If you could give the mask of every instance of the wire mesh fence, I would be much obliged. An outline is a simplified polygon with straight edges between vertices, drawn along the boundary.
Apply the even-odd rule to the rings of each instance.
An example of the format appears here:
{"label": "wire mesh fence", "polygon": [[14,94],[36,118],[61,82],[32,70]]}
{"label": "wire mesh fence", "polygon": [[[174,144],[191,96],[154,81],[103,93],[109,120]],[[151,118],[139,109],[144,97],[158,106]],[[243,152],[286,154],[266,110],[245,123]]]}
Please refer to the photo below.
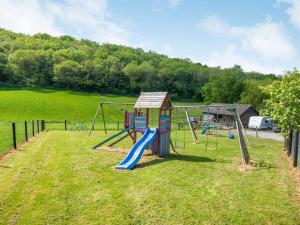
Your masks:
{"label": "wire mesh fence", "polygon": [[[14,145],[18,145],[28,140],[43,130],[47,131],[56,130],[81,131],[89,131],[92,125],[92,121],[74,120],[28,120],[26,121],[18,121],[14,122],[10,121],[0,121],[0,154],[1,154],[15,147]],[[183,112],[179,114],[177,111],[176,119],[172,121],[171,126],[171,130],[172,136],[176,141],[176,145],[185,146],[184,139],[190,137],[190,128],[183,113]],[[123,118],[117,118],[118,119],[112,120],[105,120],[105,122],[99,118],[95,123],[93,127],[93,131],[105,131],[105,129],[108,131],[120,131],[124,129],[124,122]],[[158,114],[155,114],[155,110],[153,110],[152,116],[149,117],[149,127],[158,127]],[[197,135],[201,135],[201,125],[193,122],[193,128]],[[176,131],[184,132],[184,136],[180,135],[182,140],[180,138],[176,138]],[[14,123],[14,129],[12,128]]]}
{"label": "wire mesh fence", "polygon": [[39,133],[43,130],[42,127],[42,121],[38,120],[28,120],[26,121],[19,121],[15,122],[9,121],[0,121],[0,154],[4,153],[13,148],[17,148],[18,145],[27,141],[38,133]]}

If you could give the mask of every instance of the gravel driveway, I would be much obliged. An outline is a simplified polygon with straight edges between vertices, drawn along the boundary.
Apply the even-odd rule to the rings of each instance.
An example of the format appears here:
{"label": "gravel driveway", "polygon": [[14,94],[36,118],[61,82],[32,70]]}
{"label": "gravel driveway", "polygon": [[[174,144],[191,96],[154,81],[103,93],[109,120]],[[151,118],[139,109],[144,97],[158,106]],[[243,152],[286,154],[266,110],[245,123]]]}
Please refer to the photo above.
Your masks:
{"label": "gravel driveway", "polygon": [[[271,139],[279,141],[284,141],[284,140],[283,136],[279,133],[275,133],[271,131],[267,131],[263,130],[263,131],[258,130],[258,137],[261,138],[267,139]],[[246,131],[247,135],[256,137],[256,131],[251,129],[246,129]]]}

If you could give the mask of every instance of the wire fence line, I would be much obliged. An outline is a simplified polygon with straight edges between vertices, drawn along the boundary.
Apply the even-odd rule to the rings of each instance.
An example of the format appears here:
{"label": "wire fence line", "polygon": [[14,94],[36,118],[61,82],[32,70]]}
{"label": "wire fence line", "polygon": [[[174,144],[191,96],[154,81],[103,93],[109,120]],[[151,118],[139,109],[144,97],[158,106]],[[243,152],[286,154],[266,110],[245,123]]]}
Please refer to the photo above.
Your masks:
{"label": "wire fence line", "polygon": [[[11,149],[18,149],[20,145],[26,142],[27,142],[38,134],[44,131],[45,131],[45,127],[47,123],[51,123],[53,122],[42,120],[26,120],[24,121],[0,121],[0,156],[5,153]],[[66,121],[61,122],[61,121],[58,123],[63,123],[66,125]],[[65,127],[66,130],[66,126]]]}
{"label": "wire fence line", "polygon": [[[26,142],[37,134],[44,131],[57,130],[80,131],[88,131],[92,125],[92,121],[72,120],[28,120],[24,121],[0,121],[0,155],[4,153],[13,148],[17,149],[20,144]],[[182,119],[183,120],[179,120],[173,121],[171,125],[171,129],[173,134],[177,131],[190,130],[187,121]],[[120,131],[124,129],[124,120],[116,120],[114,121],[109,121],[105,123],[107,131]],[[103,121],[99,120],[95,123],[93,131],[104,131],[105,127]],[[158,127],[158,119],[151,118],[149,121],[149,127]],[[201,126],[193,123],[193,128],[196,132],[200,132]]]}
{"label": "wire fence line", "polygon": [[9,121],[0,121],[0,155],[5,152],[12,148],[17,149],[18,145],[22,143],[26,142],[37,134],[43,131],[42,122],[43,121],[37,120],[27,120],[25,121],[19,121],[15,122]]}

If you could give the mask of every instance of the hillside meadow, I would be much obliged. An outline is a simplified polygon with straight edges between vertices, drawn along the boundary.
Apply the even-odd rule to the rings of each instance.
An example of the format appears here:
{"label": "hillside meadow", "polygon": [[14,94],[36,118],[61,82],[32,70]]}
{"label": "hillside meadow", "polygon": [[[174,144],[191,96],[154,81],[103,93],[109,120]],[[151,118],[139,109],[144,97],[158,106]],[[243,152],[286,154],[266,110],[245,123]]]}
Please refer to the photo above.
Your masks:
{"label": "hillside meadow", "polygon": [[[135,103],[138,96],[132,97],[128,96],[101,94],[66,90],[56,89],[26,88],[6,88],[2,87],[0,90],[0,121],[19,121],[36,119],[55,120],[73,120],[90,121],[93,117],[97,109],[99,102],[110,102],[131,103]],[[127,109],[132,111],[133,106],[111,106],[107,105],[105,108],[106,112],[106,116],[108,120],[118,120],[122,121],[123,117],[122,111]],[[192,105],[203,104],[198,102],[180,102],[172,101],[174,105]]]}
{"label": "hillside meadow", "polygon": [[[36,120],[57,121],[67,120],[68,125],[68,129],[75,130],[88,130],[91,126],[91,122],[97,109],[99,102],[135,103],[138,96],[134,96],[105,95],[94,93],[56,89],[26,88],[18,88],[0,87],[0,94],[0,153],[12,147],[12,133],[11,122],[16,122],[17,134],[17,142],[20,143],[25,140],[24,127],[24,120],[28,121],[28,129],[29,136],[32,135],[32,128],[31,124],[32,120]],[[133,111],[133,105],[123,106],[125,105],[114,105],[110,104],[104,106],[105,117],[107,128],[115,130],[123,128],[124,110]],[[151,110],[150,123],[157,127],[157,110]],[[96,121],[95,129],[104,129],[101,112]],[[47,124],[45,129],[64,129],[63,124]],[[181,121],[185,120],[184,112],[182,110],[174,114]],[[202,104],[196,102],[173,102],[174,105],[181,105]],[[196,110],[190,110],[193,115],[200,115],[200,112]],[[38,130],[35,123],[35,131]]]}

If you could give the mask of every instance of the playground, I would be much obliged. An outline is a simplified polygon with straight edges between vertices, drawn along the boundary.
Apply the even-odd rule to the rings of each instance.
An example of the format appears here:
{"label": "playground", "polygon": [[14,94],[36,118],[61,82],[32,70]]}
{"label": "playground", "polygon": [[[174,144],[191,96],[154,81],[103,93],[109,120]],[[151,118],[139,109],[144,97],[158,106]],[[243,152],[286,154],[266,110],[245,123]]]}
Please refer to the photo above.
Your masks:
{"label": "playground", "polygon": [[[146,155],[137,167],[131,171],[121,171],[113,168],[126,157],[126,151],[123,153],[98,150],[94,151],[90,150],[90,146],[107,137],[103,131],[94,131],[89,138],[85,132],[50,131],[41,134],[18,151],[1,160],[0,169],[0,200],[1,224],[32,224],[33,220],[37,224],[60,224],[64,223],[75,224],[219,224],[298,224],[299,209],[295,202],[293,183],[282,149],[282,143],[270,140],[261,140],[263,145],[251,149],[251,156],[257,159],[257,164],[251,171],[243,172],[239,171],[240,159],[239,146],[237,140],[228,140],[227,136],[219,137],[219,144],[223,146],[217,152],[206,150],[192,143],[192,137],[187,135],[187,145],[185,149],[178,149],[178,154],[172,152],[167,159]],[[126,139],[116,146],[122,149],[130,149],[132,145],[131,139]],[[108,130],[109,135],[116,133]]]}
{"label": "playground", "polygon": [[[133,103],[126,105],[109,103],[107,108],[98,108],[88,131],[66,131],[50,130],[42,132],[2,158],[0,162],[0,224],[34,224],[299,224],[299,200],[296,194],[295,184],[283,151],[283,143],[278,141],[246,137],[236,116],[235,128],[228,126],[221,128],[215,119],[205,116],[200,112],[205,106],[174,106],[165,94],[159,93],[154,105],[144,104],[145,98],[143,94]],[[123,116],[123,123],[118,125],[118,129],[113,130],[108,126],[109,116],[117,111]]]}
{"label": "playground", "polygon": [[[228,136],[229,139],[234,139],[235,135],[231,130],[236,130],[241,156],[241,167],[245,170],[251,166],[251,159],[248,150],[251,146],[240,118],[235,104],[224,106],[219,105],[207,106],[203,105],[193,106],[189,105],[173,106],[167,92],[142,92],[135,103],[133,112],[124,111],[124,129],[109,137],[92,147],[95,150],[103,145],[113,141],[109,146],[112,146],[129,137],[133,141],[133,146],[123,161],[116,166],[116,169],[132,170],[137,164],[142,157],[145,149],[150,149],[152,154],[156,154],[160,157],[168,157],[170,153],[170,148],[177,154],[176,150],[178,139],[178,133],[181,127],[184,132],[183,145],[184,149],[186,144],[185,125],[186,123],[191,133],[194,144],[199,143],[197,131],[206,136],[205,141],[200,143],[205,143],[205,150],[218,150],[218,137],[221,136],[221,130],[224,125],[229,129]],[[109,105],[115,107],[115,105],[125,105],[127,107],[134,104],[126,103],[100,102],[93,119],[88,135],[89,137],[95,128],[95,126],[99,111],[102,115],[102,120],[105,134],[107,134],[107,129],[104,109],[104,105]],[[172,140],[171,136],[172,118],[172,111],[176,110],[176,117],[179,109],[183,108],[186,122],[179,122],[177,117],[176,127],[175,146]],[[218,115],[212,116],[209,112],[214,111],[218,113],[220,108],[230,110],[234,118],[233,122],[230,126],[221,122]],[[190,117],[188,110],[193,109],[198,110],[197,119]],[[152,123],[151,125],[150,109],[158,111],[156,114],[156,126],[152,116]],[[214,144],[212,148],[209,145],[209,136],[214,136],[213,140]],[[141,138],[137,141],[137,137],[140,132]],[[209,113],[203,113],[203,110],[207,110]]]}

